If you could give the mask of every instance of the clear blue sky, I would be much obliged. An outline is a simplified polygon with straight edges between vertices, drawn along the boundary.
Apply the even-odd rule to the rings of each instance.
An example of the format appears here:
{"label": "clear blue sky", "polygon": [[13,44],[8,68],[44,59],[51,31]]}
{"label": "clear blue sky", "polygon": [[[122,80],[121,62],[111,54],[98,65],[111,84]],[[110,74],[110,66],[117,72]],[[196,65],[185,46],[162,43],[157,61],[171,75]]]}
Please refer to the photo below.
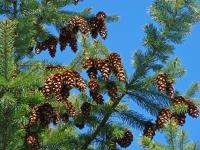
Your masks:
{"label": "clear blue sky", "polygon": [[[143,26],[147,23],[153,22],[148,12],[148,8],[152,2],[152,0],[96,0],[85,0],[75,7],[67,7],[67,9],[80,11],[87,7],[91,6],[93,8],[93,12],[104,11],[109,15],[120,15],[120,22],[108,24],[108,37],[104,44],[112,51],[118,52],[121,56],[126,69],[127,69],[130,75],[133,70],[131,67],[131,57],[133,53],[136,49],[140,49],[144,50],[144,47],[142,45],[142,39],[144,34],[143,30]],[[185,76],[179,80],[176,86],[177,89],[183,92],[195,81],[200,81],[200,66],[199,68],[200,61],[199,56],[200,58],[200,24],[196,24],[193,28],[190,36],[186,37],[182,45],[176,46],[175,52],[175,56],[179,57],[181,61],[181,65],[185,67],[187,71]],[[42,59],[47,59],[51,61],[62,62],[60,63],[68,64],[75,55],[68,49],[63,52],[58,52],[53,60],[46,52],[43,52],[39,55],[35,58]],[[200,119],[192,119],[187,116],[186,124],[184,127],[189,133],[189,137],[194,140],[200,140]],[[126,150],[139,149],[137,142],[141,133],[133,129],[135,138],[134,143]],[[161,138],[162,136],[158,135],[155,139]],[[53,28],[49,28],[54,32],[55,31]]]}
{"label": "clear blue sky", "polygon": [[[86,0],[75,7],[69,7],[66,9],[79,11],[87,7],[91,6],[93,8],[93,12],[104,11],[109,15],[120,15],[120,20],[116,23],[112,23],[108,25],[108,38],[104,43],[111,51],[115,51],[119,53],[122,57],[125,67],[128,71],[130,75],[133,70],[131,67],[131,57],[133,53],[136,49],[145,49],[142,45],[142,41],[144,34],[143,30],[143,26],[147,23],[153,22],[148,12],[148,8],[153,1],[151,0],[114,0]],[[178,56],[181,61],[181,65],[185,67],[187,71],[185,76],[179,80],[175,87],[184,93],[190,85],[195,81],[200,81],[200,73],[199,69],[200,59],[199,60],[200,54],[200,24],[196,24],[193,28],[190,36],[186,37],[182,45],[176,46],[175,52],[174,56]],[[183,128],[189,132],[189,137],[194,140],[200,140],[200,119],[192,119],[187,116],[186,124]],[[52,59],[48,56],[48,54],[43,52],[41,55],[37,56],[37,58],[45,58],[50,60],[55,61],[61,62],[65,64],[69,63],[71,59],[75,56],[68,48],[65,52],[61,53],[57,53],[56,58]],[[137,142],[141,133],[133,129],[135,137],[135,140],[131,147],[127,148],[129,150],[135,149],[139,149]],[[157,135],[155,139],[161,139],[163,140],[162,136]]]}

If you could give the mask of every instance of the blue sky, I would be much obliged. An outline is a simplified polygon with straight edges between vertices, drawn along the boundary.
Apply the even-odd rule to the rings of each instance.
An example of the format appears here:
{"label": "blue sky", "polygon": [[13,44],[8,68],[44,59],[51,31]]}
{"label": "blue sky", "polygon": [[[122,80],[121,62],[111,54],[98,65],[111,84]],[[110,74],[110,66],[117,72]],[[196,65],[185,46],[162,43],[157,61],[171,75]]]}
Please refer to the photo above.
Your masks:
{"label": "blue sky", "polygon": [[[144,35],[143,28],[145,24],[153,22],[148,12],[148,8],[153,1],[151,0],[125,0],[85,0],[75,7],[68,7],[67,9],[71,10],[80,11],[87,7],[93,7],[93,13],[100,11],[105,11],[109,15],[120,15],[120,20],[116,23],[108,24],[108,38],[103,42],[111,51],[115,51],[121,55],[124,64],[130,75],[134,71],[131,67],[131,57],[133,53],[136,49],[140,49],[145,50],[142,44],[142,40]],[[199,61],[200,53],[200,43],[199,39],[200,31],[200,24],[196,24],[192,29],[191,35],[185,38],[183,44],[176,46],[174,57],[179,57],[181,61],[181,65],[186,68],[187,71],[185,76],[179,80],[175,86],[179,91],[185,92],[190,85],[195,81],[200,81],[200,73],[199,69],[200,59]],[[192,119],[189,117],[187,117],[186,124],[183,128],[189,132],[189,137],[193,140],[200,140],[200,119]],[[52,61],[56,61],[68,64],[75,55],[68,49],[63,52],[58,52],[55,59],[51,59],[46,52],[41,53],[37,58],[48,59]],[[139,149],[138,144],[138,140],[141,133],[133,129],[135,137],[135,139],[131,147],[127,148],[128,150],[135,149]],[[162,139],[163,142],[163,138],[160,134],[154,139]],[[54,31],[51,27],[50,30]]]}
{"label": "blue sky", "polygon": [[[108,38],[103,43],[112,51],[118,52],[121,56],[126,69],[127,69],[130,75],[134,71],[131,67],[131,57],[133,53],[136,49],[140,49],[145,50],[142,44],[142,40],[144,35],[143,28],[145,24],[153,22],[148,12],[148,8],[153,1],[151,0],[89,0],[85,0],[76,6],[67,7],[67,9],[80,11],[87,7],[93,7],[93,13],[100,11],[105,11],[109,15],[120,15],[120,20],[116,23],[108,24]],[[181,61],[181,65],[186,68],[187,71],[185,76],[179,80],[175,86],[179,91],[185,92],[190,85],[195,81],[200,81],[200,73],[199,69],[200,59],[199,60],[200,54],[200,24],[196,24],[192,29],[191,35],[185,38],[183,44],[176,46],[174,57],[179,57]],[[68,64],[73,57],[75,56],[69,48],[63,52],[58,52],[53,60],[46,52],[43,52],[39,55],[35,58],[42,59],[47,59],[51,61],[62,62],[60,63]],[[194,140],[200,140],[200,119],[192,119],[187,116],[186,124],[183,128],[189,132],[189,137]],[[138,140],[141,133],[133,129],[135,138],[133,143],[130,147],[126,149],[130,150],[135,149],[139,149],[138,144]],[[162,136],[156,136],[155,140],[161,138],[163,140]],[[55,31],[53,28],[49,28],[54,32]]]}

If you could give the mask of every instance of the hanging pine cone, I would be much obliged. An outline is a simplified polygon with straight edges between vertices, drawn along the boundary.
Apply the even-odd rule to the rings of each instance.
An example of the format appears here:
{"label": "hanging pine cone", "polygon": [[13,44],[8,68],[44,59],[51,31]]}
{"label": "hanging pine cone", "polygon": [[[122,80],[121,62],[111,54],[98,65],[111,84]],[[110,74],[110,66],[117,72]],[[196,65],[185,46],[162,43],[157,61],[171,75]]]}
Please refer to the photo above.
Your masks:
{"label": "hanging pine cone", "polygon": [[156,129],[156,125],[150,122],[146,122],[148,123],[145,125],[145,128],[143,132],[143,136],[147,137],[151,139],[153,139],[153,138],[155,135]]}
{"label": "hanging pine cone", "polygon": [[172,118],[172,114],[169,109],[165,108],[163,108],[160,112],[157,118],[156,123],[157,128],[162,128],[164,124],[165,124]]}
{"label": "hanging pine cone", "polygon": [[108,95],[110,96],[110,100],[114,102],[115,102],[118,97],[117,91],[118,91],[117,85],[116,85],[114,81],[110,81],[109,83],[108,81]]}
{"label": "hanging pine cone", "polygon": [[182,125],[181,126],[185,124],[186,115],[184,113],[178,114],[175,113],[171,116],[174,118],[178,125]]}
{"label": "hanging pine cone", "polygon": [[46,103],[39,105],[38,108],[40,122],[43,127],[48,127],[50,123],[52,118],[53,118],[53,108],[50,104]]}
{"label": "hanging pine cone", "polygon": [[29,131],[26,135],[25,142],[27,146],[31,147],[31,150],[39,150],[40,148],[38,137],[39,136],[35,133],[30,133]]}
{"label": "hanging pine cone", "polygon": [[97,73],[98,73],[96,68],[94,67],[93,67],[89,69],[88,68],[87,73],[90,79],[96,79],[97,77]]}
{"label": "hanging pine cone", "polygon": [[60,32],[59,38],[60,48],[62,52],[70,42],[71,40],[71,32],[66,28],[68,27],[65,27],[61,29]]}
{"label": "hanging pine cone", "polygon": [[159,73],[156,79],[156,83],[160,92],[165,92],[167,88],[167,81],[168,83],[167,78],[167,74],[165,73],[161,73],[163,72]]}
{"label": "hanging pine cone", "polygon": [[76,82],[77,79],[73,71],[68,70],[63,72],[62,73],[62,79],[64,83],[65,85],[66,83],[67,88],[70,89],[76,86],[76,84],[77,80]]}
{"label": "hanging pine cone", "polygon": [[75,35],[74,34],[70,40],[69,45],[74,53],[76,53],[78,49],[77,39]]}
{"label": "hanging pine cone", "polygon": [[186,102],[185,98],[181,96],[179,96],[175,97],[172,101],[173,105],[177,105],[186,104]]}
{"label": "hanging pine cone", "polygon": [[111,64],[112,69],[117,76],[120,81],[125,82],[126,80],[126,79],[123,66],[121,62],[121,60],[120,56],[116,53],[111,53],[109,56],[109,60]]}
{"label": "hanging pine cone", "polygon": [[99,28],[99,32],[102,38],[105,39],[106,39],[107,35],[106,20],[105,22],[106,16],[105,12],[101,12],[103,11],[99,12],[98,12],[96,16],[97,19],[99,24],[98,23]]}
{"label": "hanging pine cone", "polygon": [[195,105],[193,101],[189,100],[186,102],[188,106],[188,113],[191,117],[196,118],[198,118],[200,114],[200,113],[197,106]]}
{"label": "hanging pine cone", "polygon": [[95,79],[90,79],[89,83],[88,84],[89,89],[95,91],[93,90],[97,90],[99,88],[99,84],[97,80]]}
{"label": "hanging pine cone", "polygon": [[62,75],[62,73],[57,73],[55,74],[54,75],[52,79],[53,83],[53,85],[52,90],[54,95],[56,99],[56,100],[61,101],[63,98],[61,93],[63,84]]}
{"label": "hanging pine cone", "polygon": [[81,107],[82,108],[80,108],[82,113],[84,116],[88,116],[91,110],[91,104],[88,102],[84,102]]}
{"label": "hanging pine cone", "polygon": [[42,51],[48,49],[49,53],[51,57],[55,57],[56,50],[57,40],[54,36],[50,36],[48,39],[40,43],[38,43],[35,49],[35,53],[38,54]]}
{"label": "hanging pine cone", "polygon": [[73,117],[77,115],[76,109],[75,108],[71,102],[67,100],[66,100],[64,101],[63,102],[63,103],[66,109],[67,109],[67,113],[69,117]]}
{"label": "hanging pine cone", "polygon": [[121,139],[117,139],[117,141],[116,141],[121,147],[126,148],[126,147],[130,146],[131,142],[132,144],[133,139],[133,135],[131,131],[130,130],[126,130],[128,131],[125,131],[124,135]]}
{"label": "hanging pine cone", "polygon": [[70,122],[69,121],[69,117],[68,113],[65,113],[61,115],[62,122],[63,121],[66,123]]}
{"label": "hanging pine cone", "polygon": [[93,39],[96,39],[98,35],[99,29],[99,22],[96,17],[93,17],[88,20],[88,21],[90,28],[90,32]]}
{"label": "hanging pine cone", "polygon": [[39,119],[39,113],[38,108],[39,110],[38,105],[37,105],[33,107],[31,114],[29,118],[29,122],[28,126],[30,127],[34,125],[35,123],[36,125],[36,123]]}
{"label": "hanging pine cone", "polygon": [[84,61],[82,65],[83,68],[85,69],[89,69],[95,67],[95,60],[92,58],[88,58],[85,60]]}
{"label": "hanging pine cone", "polygon": [[84,20],[86,19],[80,16],[75,16],[73,17],[69,20],[68,27],[71,32],[74,32],[74,29],[78,28],[78,31],[79,29],[81,33],[85,35],[89,33],[90,32],[90,28],[88,23],[87,20]]}
{"label": "hanging pine cone", "polygon": [[105,80],[109,80],[108,79],[111,73],[110,64],[110,63],[108,59],[103,59],[105,60],[102,60],[99,62],[96,63],[99,64],[98,67],[98,69],[101,73]]}
{"label": "hanging pine cone", "polygon": [[92,91],[90,91],[90,95],[97,104],[103,105],[104,104],[104,100],[102,95],[100,93]]}
{"label": "hanging pine cone", "polygon": [[169,98],[173,99],[174,97],[174,92],[173,83],[169,82],[168,82],[166,90],[167,94],[169,97]]}
{"label": "hanging pine cone", "polygon": [[49,37],[47,41],[46,41],[48,46],[48,50],[51,57],[54,58],[55,56],[56,51],[57,39],[55,37],[51,36],[52,37]]}
{"label": "hanging pine cone", "polygon": [[58,125],[60,118],[60,113],[58,111],[54,110],[53,113],[52,117],[53,119],[53,123],[55,126]]}

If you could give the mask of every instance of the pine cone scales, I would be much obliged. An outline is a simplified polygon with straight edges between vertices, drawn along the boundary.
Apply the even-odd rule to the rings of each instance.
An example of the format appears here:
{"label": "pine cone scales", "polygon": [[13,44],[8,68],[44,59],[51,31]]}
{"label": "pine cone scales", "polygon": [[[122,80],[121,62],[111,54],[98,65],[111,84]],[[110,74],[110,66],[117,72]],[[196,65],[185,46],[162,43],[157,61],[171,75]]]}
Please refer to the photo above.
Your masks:
{"label": "pine cone scales", "polygon": [[125,82],[126,80],[126,79],[123,66],[121,62],[121,60],[120,56],[116,53],[111,53],[109,56],[109,60],[111,63],[112,70],[116,73],[117,76],[120,81]]}
{"label": "pine cone scales", "polygon": [[38,139],[38,135],[35,133],[29,133],[29,131],[26,135],[25,142],[27,145],[31,147],[31,150],[39,150],[40,148],[39,142]]}
{"label": "pine cone scales", "polygon": [[99,85],[96,79],[91,79],[88,84],[88,86],[90,89],[91,90],[97,90],[99,87]]}
{"label": "pine cone scales", "polygon": [[117,84],[116,86],[115,82],[112,81],[108,83],[108,94],[110,97],[111,101],[115,102],[118,97],[117,90],[118,92]]}
{"label": "pine cone scales", "polygon": [[98,68],[105,80],[109,80],[108,79],[111,73],[110,65],[108,64],[110,63],[108,59],[105,59],[101,61],[101,63]]}
{"label": "pine cone scales", "polygon": [[125,131],[123,138],[119,139],[118,138],[116,142],[122,147],[125,148],[129,146],[130,146],[131,142],[132,144],[133,139],[133,135],[131,131],[127,130],[128,131]]}
{"label": "pine cone scales", "polygon": [[76,110],[72,103],[69,101],[67,100],[62,103],[64,104],[66,109],[67,109],[67,113],[69,117],[73,117],[77,115]]}
{"label": "pine cone scales", "polygon": [[43,88],[43,93],[47,99],[50,95],[56,96],[54,97],[59,101],[61,101],[65,99],[69,94],[69,90],[74,87],[78,88],[81,92],[85,90],[86,88],[86,84],[84,80],[80,75],[78,72],[68,70],[66,71],[57,73],[47,79]]}
{"label": "pine cone scales", "polygon": [[92,91],[90,91],[90,95],[97,104],[103,105],[104,101],[103,97],[100,93]]}
{"label": "pine cone scales", "polygon": [[35,49],[35,53],[38,54],[42,51],[48,49],[49,53],[51,57],[55,57],[56,50],[57,40],[54,36],[50,36],[48,39],[40,43],[38,43]]}
{"label": "pine cone scales", "polygon": [[45,68],[45,70],[51,71],[56,70],[62,70],[66,68],[64,66],[56,65],[48,64]]}
{"label": "pine cone scales", "polygon": [[68,26],[68,27],[71,32],[73,32],[75,28],[79,28],[77,29],[80,30],[82,34],[86,34],[85,35],[89,33],[90,32],[90,28],[88,23],[83,17],[77,16],[72,17],[69,21]]}
{"label": "pine cone scales", "polygon": [[196,118],[198,118],[200,114],[199,110],[198,110],[197,106],[195,106],[194,102],[189,100],[187,101],[188,109],[188,113],[191,117]]}
{"label": "pine cone scales", "polygon": [[150,122],[148,122],[145,126],[145,128],[143,132],[143,136],[147,137],[151,139],[153,139],[153,138],[155,135],[156,129],[156,125]]}
{"label": "pine cone scales", "polygon": [[179,96],[175,97],[172,101],[174,106],[175,105],[186,104],[186,102],[185,98],[181,96]]}
{"label": "pine cone scales", "polygon": [[166,73],[159,73],[156,79],[156,83],[160,92],[162,92],[166,91],[167,85],[167,77]]}
{"label": "pine cone scales", "polygon": [[185,124],[186,115],[184,113],[180,114],[175,114],[177,113],[173,114],[173,118],[176,120],[177,124],[182,126],[183,125]]}
{"label": "pine cone scales", "polygon": [[88,102],[84,102],[81,107],[81,111],[84,116],[88,116],[91,110],[91,104]]}
{"label": "pine cone scales", "polygon": [[157,118],[156,123],[157,128],[162,128],[164,124],[165,124],[172,118],[172,114],[169,109],[165,108],[163,108],[160,112]]}
{"label": "pine cone scales", "polygon": [[90,79],[96,79],[97,77],[97,73],[98,73],[96,68],[93,67],[89,69],[88,68],[87,73]]}

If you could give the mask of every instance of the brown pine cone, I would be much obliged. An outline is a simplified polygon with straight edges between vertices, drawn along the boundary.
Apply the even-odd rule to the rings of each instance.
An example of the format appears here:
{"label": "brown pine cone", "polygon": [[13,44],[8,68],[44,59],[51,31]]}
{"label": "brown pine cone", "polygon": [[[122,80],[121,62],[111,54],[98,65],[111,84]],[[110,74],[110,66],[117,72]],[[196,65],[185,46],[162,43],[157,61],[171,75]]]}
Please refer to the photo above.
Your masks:
{"label": "brown pine cone", "polygon": [[150,123],[152,122],[147,122],[147,125],[146,123],[145,128],[143,132],[143,136],[147,137],[151,139],[153,139],[154,135],[155,137],[156,128],[156,124]]}
{"label": "brown pine cone", "polygon": [[172,117],[172,114],[169,109],[165,108],[163,108],[160,112],[158,116],[156,121],[156,125],[158,129],[163,127],[165,123],[166,124]]}

